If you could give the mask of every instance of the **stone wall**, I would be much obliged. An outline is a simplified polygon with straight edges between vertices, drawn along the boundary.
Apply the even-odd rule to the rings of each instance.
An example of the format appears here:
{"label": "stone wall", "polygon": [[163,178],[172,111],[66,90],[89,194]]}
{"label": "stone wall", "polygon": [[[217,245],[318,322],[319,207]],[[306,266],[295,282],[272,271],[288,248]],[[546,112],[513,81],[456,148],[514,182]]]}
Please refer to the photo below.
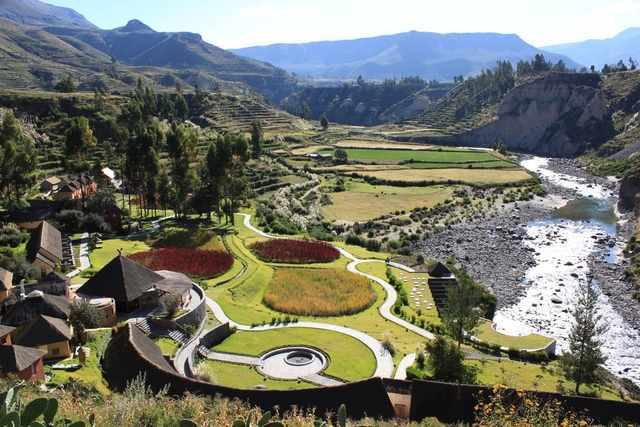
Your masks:
{"label": "stone wall", "polygon": [[206,306],[206,297],[203,290],[197,285],[193,283],[193,291],[195,291],[200,299],[200,303],[198,304],[196,308],[175,319],[176,323],[180,326],[183,327],[188,324],[191,324],[199,326],[207,317]]}
{"label": "stone wall", "polygon": [[202,336],[200,338],[200,344],[208,348],[210,348],[220,343],[230,335],[229,323],[227,322],[216,327]]}
{"label": "stone wall", "polygon": [[366,417],[388,419],[396,415],[381,378],[372,378],[339,386],[294,390],[248,390],[216,385],[185,377],[175,372],[163,358],[157,345],[136,328],[127,326],[118,331],[107,347],[103,360],[103,366],[105,377],[111,388],[120,391],[125,389],[128,381],[141,374],[145,375],[147,386],[157,393],[168,385],[170,395],[182,395],[187,392],[199,395],[213,396],[218,395],[230,398],[237,398],[263,410],[272,410],[277,406],[281,412],[297,407],[298,409],[314,408],[318,417],[323,417],[325,413],[336,413],[342,404],[346,404],[348,417],[357,419]]}

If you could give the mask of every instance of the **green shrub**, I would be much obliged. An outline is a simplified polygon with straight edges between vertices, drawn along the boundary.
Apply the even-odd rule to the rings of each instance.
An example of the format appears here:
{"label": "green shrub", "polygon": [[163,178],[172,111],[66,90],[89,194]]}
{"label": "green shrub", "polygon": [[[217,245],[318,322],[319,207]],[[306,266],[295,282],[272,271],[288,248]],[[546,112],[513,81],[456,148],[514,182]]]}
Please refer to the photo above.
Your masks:
{"label": "green shrub", "polygon": [[412,367],[408,367],[406,370],[406,379],[408,380],[417,379],[422,380],[420,379],[425,379],[425,374],[420,369]]}

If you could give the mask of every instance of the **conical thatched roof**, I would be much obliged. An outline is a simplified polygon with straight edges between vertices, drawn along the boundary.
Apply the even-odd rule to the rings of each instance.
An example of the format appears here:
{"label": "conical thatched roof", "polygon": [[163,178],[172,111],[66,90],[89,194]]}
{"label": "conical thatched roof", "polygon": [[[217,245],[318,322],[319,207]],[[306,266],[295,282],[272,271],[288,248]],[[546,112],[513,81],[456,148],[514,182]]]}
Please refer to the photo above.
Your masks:
{"label": "conical thatched roof", "polygon": [[152,288],[155,283],[164,279],[162,276],[143,266],[123,256],[117,256],[98,272],[82,286],[77,291],[77,293],[90,296],[103,297],[110,297],[117,301],[133,301],[140,297],[145,292]]}
{"label": "conical thatched roof", "polygon": [[15,344],[29,347],[33,347],[70,340],[72,335],[69,324],[65,320],[43,315],[39,315],[21,328],[17,333],[14,339]]}
{"label": "conical thatched roof", "polygon": [[0,364],[5,372],[18,372],[25,369],[48,353],[47,351],[15,345],[0,345]]}
{"label": "conical thatched roof", "polygon": [[16,327],[21,326],[26,324],[39,315],[44,315],[58,318],[68,320],[70,312],[70,300],[66,297],[50,295],[37,291],[33,291],[23,300],[9,307],[2,319],[2,324]]}
{"label": "conical thatched roof", "polygon": [[[25,293],[27,295],[34,291],[39,291],[44,294],[64,297],[68,297],[69,291],[68,292],[69,285],[63,281],[59,281],[55,282],[41,282],[24,285]],[[21,286],[10,288],[8,297],[4,303],[6,307],[13,305],[21,301]]]}
{"label": "conical thatched roof", "polygon": [[435,277],[448,277],[452,276],[452,273],[450,269],[445,266],[445,265],[438,261],[432,265],[428,266],[428,271],[430,276]]}

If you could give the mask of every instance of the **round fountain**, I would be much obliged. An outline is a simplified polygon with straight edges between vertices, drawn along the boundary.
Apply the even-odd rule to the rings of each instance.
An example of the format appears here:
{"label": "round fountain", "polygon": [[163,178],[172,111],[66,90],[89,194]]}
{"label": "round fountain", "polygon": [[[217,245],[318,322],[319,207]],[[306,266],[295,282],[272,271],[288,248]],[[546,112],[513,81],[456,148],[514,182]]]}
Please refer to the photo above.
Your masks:
{"label": "round fountain", "polygon": [[315,349],[304,347],[284,347],[268,352],[261,357],[261,364],[257,367],[258,371],[271,378],[284,379],[295,379],[321,372],[327,365],[327,357],[321,352]]}

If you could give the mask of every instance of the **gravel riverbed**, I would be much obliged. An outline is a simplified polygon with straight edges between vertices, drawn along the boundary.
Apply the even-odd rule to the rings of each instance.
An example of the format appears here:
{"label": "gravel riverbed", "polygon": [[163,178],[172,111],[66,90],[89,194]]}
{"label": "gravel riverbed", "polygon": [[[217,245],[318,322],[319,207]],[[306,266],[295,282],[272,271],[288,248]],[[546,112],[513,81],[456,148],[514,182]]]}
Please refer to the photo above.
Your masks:
{"label": "gravel riverbed", "polygon": [[[527,223],[547,216],[570,200],[584,196],[584,189],[580,191],[565,182],[560,184],[541,175],[542,183],[549,196],[524,203],[520,202],[516,209],[513,204],[496,207],[494,216],[480,221],[457,224],[416,244],[414,250],[429,259],[445,260],[453,256],[459,264],[463,264],[474,279],[492,290],[497,296],[499,309],[517,304],[524,295],[527,284],[525,280],[526,271],[536,265],[534,249],[525,241],[532,238],[527,235]],[[640,304],[632,298],[633,285],[624,280],[624,269],[629,266],[622,255],[617,255],[615,264],[608,262],[599,254],[595,253],[588,257],[587,267],[616,311],[636,330],[640,330]],[[608,196],[617,196],[619,183],[614,180],[592,176],[582,169],[577,161],[569,159],[549,159],[545,168],[559,174],[562,180],[581,179],[598,186]],[[598,245],[606,252],[614,239],[617,243],[617,247],[622,248],[633,233],[636,219],[632,213],[620,214],[617,233],[599,238]],[[548,234],[547,239],[551,241],[557,236]]]}

